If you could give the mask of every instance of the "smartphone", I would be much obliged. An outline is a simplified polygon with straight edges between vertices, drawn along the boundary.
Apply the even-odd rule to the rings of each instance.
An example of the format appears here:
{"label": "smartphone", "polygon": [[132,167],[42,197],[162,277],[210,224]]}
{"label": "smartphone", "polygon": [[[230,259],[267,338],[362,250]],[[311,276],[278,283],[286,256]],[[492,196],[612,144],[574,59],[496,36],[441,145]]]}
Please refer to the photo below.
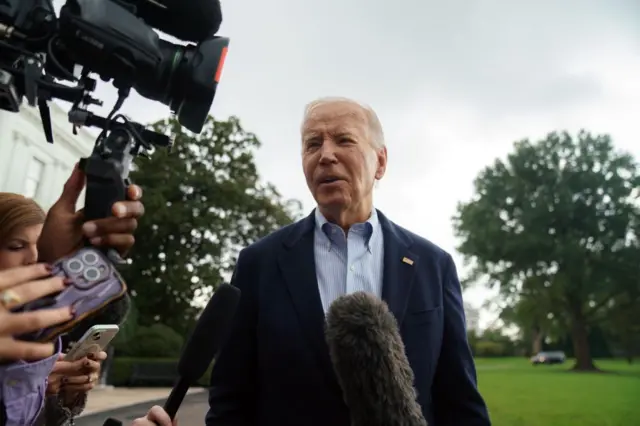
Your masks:
{"label": "smartphone", "polygon": [[102,350],[103,352],[120,330],[118,325],[111,324],[109,325],[94,325],[85,333],[79,341],[75,343],[65,355],[63,359],[72,362],[85,357],[90,353],[96,354]]}
{"label": "smartphone", "polygon": [[109,305],[126,296],[127,288],[125,281],[116,269],[114,264],[100,251],[91,247],[85,247],[73,254],[55,262],[53,266],[52,275],[70,279],[73,283],[60,292],[29,303],[20,308],[15,312],[28,312],[45,308],[50,309],[69,306],[73,306],[76,314],[72,320],[21,336],[16,336],[20,340],[43,342],[53,342],[59,336],[77,327],[80,322],[85,323],[97,316]]}

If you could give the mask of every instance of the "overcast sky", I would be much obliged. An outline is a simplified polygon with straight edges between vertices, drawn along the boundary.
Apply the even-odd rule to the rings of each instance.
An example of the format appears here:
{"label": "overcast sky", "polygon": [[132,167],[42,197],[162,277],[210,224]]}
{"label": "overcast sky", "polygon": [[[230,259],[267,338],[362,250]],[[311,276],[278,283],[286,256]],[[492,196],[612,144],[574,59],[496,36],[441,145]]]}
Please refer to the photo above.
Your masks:
{"label": "overcast sky", "polygon": [[[348,96],[371,105],[377,112],[385,129],[390,164],[375,196],[375,205],[395,222],[427,238],[452,253],[461,268],[450,221],[458,201],[470,198],[474,176],[495,158],[506,154],[516,139],[541,137],[550,131],[566,129],[574,133],[581,128],[612,134],[617,145],[640,156],[640,0],[451,0],[443,1],[421,0],[326,0],[313,2],[302,0],[223,0],[224,23],[219,33],[232,39],[220,87],[211,112],[218,118],[239,115],[246,129],[256,133],[264,144],[257,157],[261,177],[276,184],[284,195],[302,200],[307,211],[315,205],[305,185],[300,162],[299,129],[304,104],[319,96]],[[135,96],[122,109],[136,120],[149,121],[168,116],[168,107]],[[476,288],[466,292],[466,301],[478,307],[490,293]],[[98,96],[113,103],[116,91],[103,83]]]}

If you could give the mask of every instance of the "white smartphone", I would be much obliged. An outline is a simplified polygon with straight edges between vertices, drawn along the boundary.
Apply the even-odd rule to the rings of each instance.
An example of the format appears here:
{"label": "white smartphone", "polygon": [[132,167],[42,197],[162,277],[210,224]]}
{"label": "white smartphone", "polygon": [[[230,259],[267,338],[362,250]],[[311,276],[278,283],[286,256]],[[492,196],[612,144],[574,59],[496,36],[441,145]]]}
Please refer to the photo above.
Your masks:
{"label": "white smartphone", "polygon": [[105,349],[117,334],[119,330],[119,325],[109,324],[111,325],[94,325],[85,333],[79,341],[75,343],[65,355],[63,360],[72,362],[85,357],[90,353],[96,354]]}

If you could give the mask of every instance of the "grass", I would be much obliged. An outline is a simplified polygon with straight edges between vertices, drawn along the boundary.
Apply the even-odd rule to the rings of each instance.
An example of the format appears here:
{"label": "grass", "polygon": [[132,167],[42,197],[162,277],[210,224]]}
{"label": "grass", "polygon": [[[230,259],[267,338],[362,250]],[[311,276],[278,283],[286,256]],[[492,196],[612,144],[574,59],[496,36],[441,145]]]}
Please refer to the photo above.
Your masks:
{"label": "grass", "polygon": [[569,371],[573,364],[572,360],[561,366],[532,366],[526,359],[516,358],[504,359],[477,359],[478,382],[480,390],[489,408],[493,426],[628,426],[640,423],[640,363],[629,365],[624,361],[608,360],[595,362],[605,372],[599,373],[580,373]]}

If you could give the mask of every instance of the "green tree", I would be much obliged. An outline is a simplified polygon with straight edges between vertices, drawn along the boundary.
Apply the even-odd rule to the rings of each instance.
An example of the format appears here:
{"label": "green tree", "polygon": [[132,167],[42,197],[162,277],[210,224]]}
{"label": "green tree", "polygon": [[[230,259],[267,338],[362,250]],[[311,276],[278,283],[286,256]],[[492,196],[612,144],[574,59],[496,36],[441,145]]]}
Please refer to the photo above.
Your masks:
{"label": "green tree", "polygon": [[558,330],[558,313],[553,311],[558,297],[552,292],[558,288],[550,288],[548,281],[537,276],[533,276],[523,280],[519,293],[511,301],[507,300],[500,312],[500,318],[508,325],[516,325],[519,329],[521,339],[529,343],[527,353],[535,354],[542,351],[545,338],[558,338],[565,330]]}
{"label": "green tree", "polygon": [[538,307],[533,300],[528,297],[524,297],[515,304],[507,306],[500,314],[500,318],[507,324],[517,326],[520,331],[520,339],[528,341],[529,345],[527,353],[532,354],[539,353],[542,349],[543,341],[546,335],[544,323],[548,320],[543,314],[538,312]]}
{"label": "green tree", "polygon": [[514,341],[511,338],[504,334],[504,330],[496,326],[484,330],[477,337],[475,344],[475,355],[481,357],[486,357],[513,356],[516,354],[515,350],[516,346]]}
{"label": "green tree", "polygon": [[638,273],[638,246],[637,229],[640,212],[634,199],[640,179],[638,166],[629,154],[617,152],[608,136],[595,136],[582,130],[575,138],[567,133],[552,133],[536,143],[525,140],[516,143],[514,153],[483,170],[474,182],[476,194],[471,201],[459,205],[454,221],[455,230],[462,242],[458,248],[472,268],[471,281],[486,279],[490,286],[498,285],[503,296],[515,303],[526,285],[536,285],[538,294],[544,294],[548,307],[571,332],[576,361],[575,370],[595,370],[588,342],[589,329],[608,308],[611,300],[628,288],[629,280],[619,280],[621,275]]}
{"label": "green tree", "polygon": [[464,309],[466,320],[466,325],[467,331],[471,333],[478,334],[480,330],[480,310],[469,304],[465,302],[464,305]]}
{"label": "green tree", "polygon": [[603,319],[603,326],[606,332],[620,352],[624,354],[629,363],[633,362],[634,357],[640,355],[640,283],[640,275],[627,278],[634,281],[629,287],[628,291],[621,293],[612,299]]}
{"label": "green tree", "polygon": [[261,144],[255,135],[243,129],[238,119],[233,117],[223,122],[209,117],[201,133],[197,135],[184,130],[174,118],[154,123],[154,130],[172,136],[174,143],[171,150],[157,149],[148,158],[138,161],[131,179],[144,189],[145,214],[136,233],[136,244],[131,254],[133,262],[124,272],[138,311],[138,321],[141,326],[149,326],[157,322],[163,323],[180,333],[186,333],[201,310],[193,304],[194,298],[206,298],[232,271],[236,254],[240,249],[295,219],[300,212],[300,203],[292,200],[284,200],[273,185],[259,181],[254,154]]}

